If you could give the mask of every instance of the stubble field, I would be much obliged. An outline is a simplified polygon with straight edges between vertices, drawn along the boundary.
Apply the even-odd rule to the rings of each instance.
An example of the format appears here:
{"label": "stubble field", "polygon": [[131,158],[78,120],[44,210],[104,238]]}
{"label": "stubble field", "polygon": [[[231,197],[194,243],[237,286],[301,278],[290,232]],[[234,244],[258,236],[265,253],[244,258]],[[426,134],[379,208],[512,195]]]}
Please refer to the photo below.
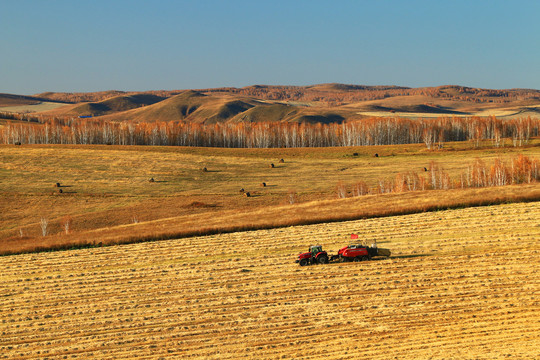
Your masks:
{"label": "stubble field", "polygon": [[[442,211],[384,218],[266,230],[71,251],[0,257],[0,358],[32,359],[37,358],[105,358],[306,359],[310,358],[421,359],[489,359],[500,358],[537,359],[540,340],[540,276],[538,272],[540,248],[540,202]],[[390,248],[393,256],[387,260],[302,267],[294,263],[295,255],[316,242],[332,253],[350,242],[350,233],[356,233],[368,243],[376,239],[380,246]]]}

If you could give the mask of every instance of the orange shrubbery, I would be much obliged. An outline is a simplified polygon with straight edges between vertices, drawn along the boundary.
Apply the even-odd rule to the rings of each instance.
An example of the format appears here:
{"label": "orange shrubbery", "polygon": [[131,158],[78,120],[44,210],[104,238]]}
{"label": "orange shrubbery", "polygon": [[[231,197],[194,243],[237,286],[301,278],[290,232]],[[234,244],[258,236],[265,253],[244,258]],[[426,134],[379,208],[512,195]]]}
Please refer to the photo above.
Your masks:
{"label": "orange shrubbery", "polygon": [[468,166],[466,171],[453,180],[448,173],[437,163],[432,161],[429,169],[425,168],[426,176],[412,171],[402,174],[397,174],[394,179],[378,179],[376,188],[368,188],[365,183],[361,182],[349,186],[340,181],[336,188],[337,198],[344,198],[348,195],[357,196],[371,194],[398,193],[421,190],[446,190],[460,188],[472,188],[524,184],[540,181],[540,161],[521,154],[508,163],[496,158],[492,166],[487,166],[484,161],[478,159]]}

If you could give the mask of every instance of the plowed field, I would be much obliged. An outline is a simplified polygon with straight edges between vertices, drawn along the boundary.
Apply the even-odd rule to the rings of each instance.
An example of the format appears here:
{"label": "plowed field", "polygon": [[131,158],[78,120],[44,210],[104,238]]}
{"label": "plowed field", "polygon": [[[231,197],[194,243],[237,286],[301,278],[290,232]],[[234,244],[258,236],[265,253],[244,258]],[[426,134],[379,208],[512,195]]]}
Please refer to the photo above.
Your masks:
{"label": "plowed field", "polygon": [[[334,359],[453,359],[538,358],[540,339],[540,203],[527,203],[437,212],[386,218],[248,232],[122,246],[0,257],[0,358],[34,359],[39,358],[122,358],[311,359],[315,358]],[[391,259],[301,267],[294,263],[295,255],[313,243],[319,243],[331,253],[350,242],[350,233],[357,233],[368,243],[376,239],[379,246],[392,249]]]}

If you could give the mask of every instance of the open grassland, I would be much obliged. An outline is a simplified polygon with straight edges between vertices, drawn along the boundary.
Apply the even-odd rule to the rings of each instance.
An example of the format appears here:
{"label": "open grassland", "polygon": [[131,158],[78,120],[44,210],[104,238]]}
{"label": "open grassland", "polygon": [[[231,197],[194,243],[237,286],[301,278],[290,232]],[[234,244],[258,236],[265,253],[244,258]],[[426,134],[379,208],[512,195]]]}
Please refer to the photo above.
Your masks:
{"label": "open grassland", "polygon": [[[540,202],[442,211],[384,218],[217,235],[166,241],[60,252],[0,257],[0,358],[30,359],[93,358],[310,359],[314,357],[332,359],[493,359],[498,358],[537,359],[540,339],[540,276],[538,272],[540,248]],[[293,262],[296,254],[314,243],[319,243],[332,253],[347,243],[351,233],[357,233],[367,244],[376,239],[380,246],[392,249],[391,259],[357,263],[339,263],[301,268]]]}
{"label": "open grassland", "polygon": [[[522,154],[539,158],[540,150],[535,139],[532,146],[521,148],[510,147],[470,149],[467,143],[446,144],[444,151],[426,151],[422,145],[345,148],[283,149],[225,149],[203,148],[94,146],[0,146],[0,247],[2,252],[70,243],[76,244],[136,241],[137,237],[156,239],[192,235],[202,231],[227,231],[325,221],[331,221],[427,210],[439,207],[465,206],[470,199],[474,205],[538,198],[539,184],[486,189],[416,192],[404,194],[375,195],[336,201],[336,186],[339,181],[349,184],[362,181],[373,187],[379,179],[393,178],[399,173],[422,170],[434,160],[452,176],[461,173],[478,157],[488,163],[498,158],[507,159]],[[69,234],[64,234],[63,221],[67,215],[71,218]],[[42,237],[41,218],[48,219],[47,236]],[[252,197],[246,198],[238,191],[242,188],[251,193]],[[291,191],[295,193],[295,204],[288,205]],[[53,187],[58,181],[60,188]]]}
{"label": "open grassland", "polygon": [[40,112],[45,111],[49,111],[57,108],[67,106],[63,103],[51,102],[38,102],[40,103],[20,105],[5,106],[0,107],[0,111],[4,112],[25,113]]}

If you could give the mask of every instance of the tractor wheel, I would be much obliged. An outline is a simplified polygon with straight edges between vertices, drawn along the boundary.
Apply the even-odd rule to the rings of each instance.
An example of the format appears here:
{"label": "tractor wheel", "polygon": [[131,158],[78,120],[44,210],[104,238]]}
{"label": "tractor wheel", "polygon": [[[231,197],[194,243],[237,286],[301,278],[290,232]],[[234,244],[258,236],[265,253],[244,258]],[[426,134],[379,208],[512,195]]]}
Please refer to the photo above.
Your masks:
{"label": "tractor wheel", "polygon": [[328,257],[323,255],[321,255],[318,259],[318,263],[321,264],[326,264],[330,261],[328,261]]}
{"label": "tractor wheel", "polygon": [[359,256],[355,257],[354,260],[355,262],[359,262],[362,261],[362,258]]}
{"label": "tractor wheel", "polygon": [[304,266],[308,265],[308,263],[307,259],[301,259],[299,263],[301,265],[299,266]]}
{"label": "tractor wheel", "polygon": [[370,260],[369,256],[363,256],[362,259],[362,261],[369,261]]}

